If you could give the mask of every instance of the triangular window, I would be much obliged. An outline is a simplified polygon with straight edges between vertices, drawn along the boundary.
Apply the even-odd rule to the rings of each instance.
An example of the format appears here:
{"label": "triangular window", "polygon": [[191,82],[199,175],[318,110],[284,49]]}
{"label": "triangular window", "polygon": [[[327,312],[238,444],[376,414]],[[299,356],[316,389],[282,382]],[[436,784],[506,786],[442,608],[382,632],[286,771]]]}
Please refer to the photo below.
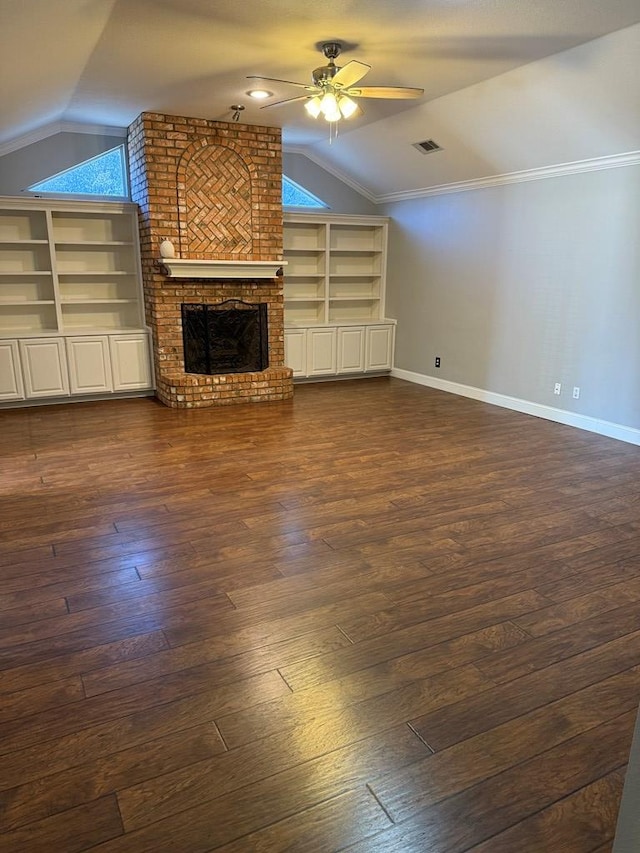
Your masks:
{"label": "triangular window", "polygon": [[328,205],[304,188],[283,174],[282,181],[282,202],[284,207],[323,208],[328,208]]}
{"label": "triangular window", "polygon": [[122,145],[103,153],[28,187],[28,192],[41,193],[85,195],[94,195],[123,198],[128,196],[126,168],[124,146]]}

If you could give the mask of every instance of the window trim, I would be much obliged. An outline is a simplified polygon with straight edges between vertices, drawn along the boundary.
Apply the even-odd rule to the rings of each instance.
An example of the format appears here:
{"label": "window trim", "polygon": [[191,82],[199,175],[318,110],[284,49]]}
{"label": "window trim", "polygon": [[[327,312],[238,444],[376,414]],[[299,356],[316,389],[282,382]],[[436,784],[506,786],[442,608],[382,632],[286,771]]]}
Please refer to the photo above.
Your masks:
{"label": "window trim", "polygon": [[[121,143],[71,166],[34,183],[23,190],[23,194],[37,198],[53,199],[68,198],[77,200],[98,201],[114,201],[119,202],[131,200],[127,153],[125,143]],[[49,190],[37,189],[38,186],[46,183],[71,172],[117,151],[120,155],[120,159],[122,170],[122,178],[125,191],[125,195],[79,192],[53,191]]]}

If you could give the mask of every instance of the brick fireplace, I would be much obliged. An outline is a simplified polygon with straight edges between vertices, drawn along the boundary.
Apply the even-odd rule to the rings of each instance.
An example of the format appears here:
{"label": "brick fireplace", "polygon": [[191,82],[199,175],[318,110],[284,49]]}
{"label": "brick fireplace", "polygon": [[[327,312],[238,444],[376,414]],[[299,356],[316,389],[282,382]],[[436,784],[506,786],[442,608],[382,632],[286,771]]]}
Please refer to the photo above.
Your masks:
{"label": "brick fireplace", "polygon": [[[146,320],[152,331],[157,397],[171,408],[196,408],[225,404],[289,399],[293,393],[292,371],[284,364],[284,309],[282,277],[270,271],[264,279],[251,269],[252,263],[282,261],[281,146],[280,129],[143,112],[130,127],[128,136],[132,198],[139,205],[141,254]],[[206,375],[185,372],[181,311],[183,303],[217,305],[231,299],[267,307],[268,341],[268,368],[256,372]],[[199,261],[192,273],[176,273],[159,263],[161,241],[168,239],[174,244],[179,261]],[[219,274],[213,270],[215,262],[232,262]]]}

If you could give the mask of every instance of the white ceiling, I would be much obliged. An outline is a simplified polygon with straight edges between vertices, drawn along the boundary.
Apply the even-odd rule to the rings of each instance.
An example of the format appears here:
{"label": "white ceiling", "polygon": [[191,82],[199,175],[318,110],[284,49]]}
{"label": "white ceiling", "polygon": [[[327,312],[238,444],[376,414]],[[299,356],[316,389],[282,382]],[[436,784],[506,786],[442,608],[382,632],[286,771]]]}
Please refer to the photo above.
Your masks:
{"label": "white ceiling", "polygon": [[[639,0],[356,0],[324,0],[315,4],[295,0],[97,0],[3,0],[0,9],[0,145],[55,121],[125,127],[142,111],[156,111],[229,121],[232,104],[243,103],[242,122],[282,126],[285,145],[306,146],[349,173],[345,157],[358,157],[353,145],[385,135],[384,128],[401,127],[414,142],[432,135],[424,125],[424,109],[435,100],[529,63],[640,22]],[[254,84],[245,77],[256,74],[309,83],[312,68],[326,63],[317,48],[321,41],[340,40],[347,47],[337,65],[354,58],[373,66],[362,85],[417,86],[426,90],[420,102],[363,100],[364,117],[341,123],[339,140],[328,151],[326,123],[308,118],[300,103],[261,110],[245,93]],[[370,179],[358,172],[359,184],[377,194],[402,189],[412,176],[380,183],[370,171]],[[274,101],[300,94],[299,90],[284,84],[268,83]],[[419,122],[411,128],[411,115]]]}

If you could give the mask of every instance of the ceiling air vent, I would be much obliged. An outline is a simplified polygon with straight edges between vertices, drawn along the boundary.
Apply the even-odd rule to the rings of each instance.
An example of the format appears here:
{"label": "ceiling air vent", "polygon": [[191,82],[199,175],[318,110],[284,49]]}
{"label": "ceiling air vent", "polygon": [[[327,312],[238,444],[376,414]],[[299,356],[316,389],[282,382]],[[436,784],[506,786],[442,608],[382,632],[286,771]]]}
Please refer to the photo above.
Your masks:
{"label": "ceiling air vent", "polygon": [[420,151],[420,152],[424,154],[442,150],[441,146],[433,140],[429,139],[424,141],[413,144],[413,147]]}

